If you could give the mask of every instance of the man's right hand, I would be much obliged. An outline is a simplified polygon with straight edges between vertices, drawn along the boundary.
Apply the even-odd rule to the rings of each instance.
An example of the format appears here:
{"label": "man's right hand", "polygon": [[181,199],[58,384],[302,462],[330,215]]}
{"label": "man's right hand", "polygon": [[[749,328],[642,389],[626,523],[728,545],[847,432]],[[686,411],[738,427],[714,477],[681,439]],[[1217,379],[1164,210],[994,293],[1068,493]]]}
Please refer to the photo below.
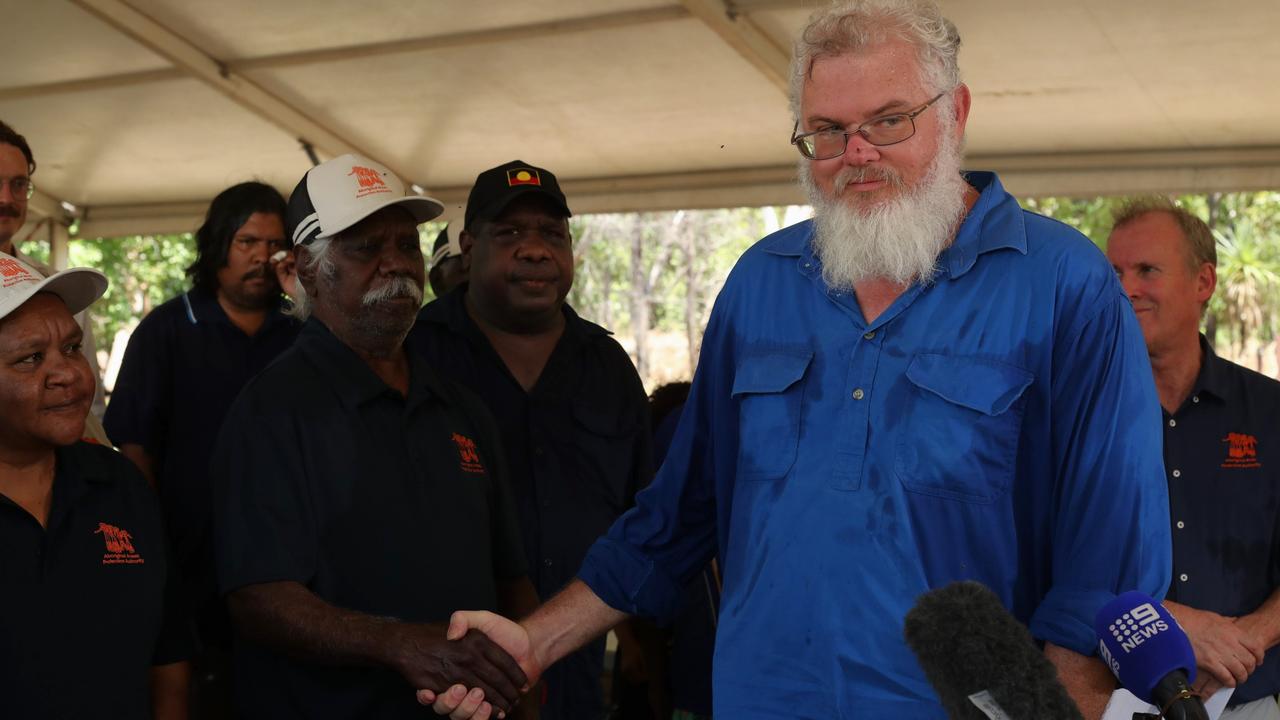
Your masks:
{"label": "man's right hand", "polygon": [[1164,603],[1189,637],[1195,654],[1198,670],[1210,676],[1200,678],[1196,688],[1201,692],[1211,693],[1220,687],[1235,687],[1246,680],[1263,660],[1265,651],[1256,638],[1250,636],[1234,623],[1233,618],[1171,602]]}
{"label": "man's right hand", "polygon": [[482,702],[477,702],[477,707],[490,704],[501,714],[511,709],[519,699],[522,690],[528,686],[529,678],[514,658],[479,630],[454,632],[452,623],[447,640],[441,640],[437,631],[423,625],[423,632],[404,632],[394,665],[413,687],[432,689],[443,695],[450,686],[460,685],[483,692]]}
{"label": "man's right hand", "polygon": [[[518,664],[527,682],[521,689],[526,690],[536,682],[542,673],[542,665],[535,655],[527,631],[520,625],[499,615],[482,611],[459,611],[452,615],[447,635],[449,639],[470,637],[482,633],[508,653]],[[475,703],[476,698],[467,689],[474,690],[476,686],[464,684],[450,688],[448,692],[433,692],[428,685],[417,685],[419,702],[431,705],[437,714],[447,715],[453,720],[481,720],[487,716],[483,714],[483,707]]]}

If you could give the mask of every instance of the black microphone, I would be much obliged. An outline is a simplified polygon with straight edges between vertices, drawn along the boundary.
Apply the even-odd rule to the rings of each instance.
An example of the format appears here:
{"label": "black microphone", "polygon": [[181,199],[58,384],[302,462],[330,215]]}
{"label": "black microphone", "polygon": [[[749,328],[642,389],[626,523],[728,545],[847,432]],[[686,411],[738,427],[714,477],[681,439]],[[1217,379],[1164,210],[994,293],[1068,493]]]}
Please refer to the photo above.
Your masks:
{"label": "black microphone", "polygon": [[1208,714],[1199,697],[1189,688],[1196,675],[1195,656],[1189,640],[1176,621],[1161,604],[1142,593],[1134,591],[1122,594],[1101,609],[1095,618],[1095,630],[1099,640],[1099,653],[1122,685],[1140,699],[1158,707],[1166,720],[1208,720]]}
{"label": "black microphone", "polygon": [[1079,710],[1057,678],[1056,669],[1034,642],[1027,628],[1010,615],[992,591],[976,581],[956,582],[921,595],[904,620],[904,636],[951,720],[1083,720]]}

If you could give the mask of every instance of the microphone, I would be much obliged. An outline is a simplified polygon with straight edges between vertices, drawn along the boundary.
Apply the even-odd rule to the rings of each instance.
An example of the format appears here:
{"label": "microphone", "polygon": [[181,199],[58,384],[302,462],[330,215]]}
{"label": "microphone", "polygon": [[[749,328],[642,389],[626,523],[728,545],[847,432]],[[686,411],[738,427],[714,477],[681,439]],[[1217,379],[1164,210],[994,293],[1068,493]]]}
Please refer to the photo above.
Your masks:
{"label": "microphone", "polygon": [[1026,627],[1010,615],[992,591],[977,582],[965,580],[922,594],[904,620],[904,636],[951,720],[1082,720],[1082,715],[1057,678],[1056,669],[1037,646]]}
{"label": "microphone", "polygon": [[1161,716],[1169,720],[1208,720],[1208,714],[1199,697],[1191,692],[1190,687],[1196,676],[1195,655],[1188,638],[1176,621],[1161,604],[1141,592],[1133,591],[1120,595],[1101,609],[1095,617],[1095,631],[1098,638],[1100,655],[1123,686],[1140,699],[1160,708]]}

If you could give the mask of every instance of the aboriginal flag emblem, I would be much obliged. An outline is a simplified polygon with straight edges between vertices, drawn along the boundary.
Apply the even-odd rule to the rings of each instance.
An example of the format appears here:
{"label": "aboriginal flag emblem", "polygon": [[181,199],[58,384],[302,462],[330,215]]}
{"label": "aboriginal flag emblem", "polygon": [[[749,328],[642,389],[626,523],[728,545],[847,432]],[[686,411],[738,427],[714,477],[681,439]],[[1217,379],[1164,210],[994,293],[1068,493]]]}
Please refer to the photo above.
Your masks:
{"label": "aboriginal flag emblem", "polygon": [[539,174],[537,170],[525,168],[512,169],[507,171],[507,175],[508,185],[512,187],[523,185],[528,185],[541,186],[541,182]]}

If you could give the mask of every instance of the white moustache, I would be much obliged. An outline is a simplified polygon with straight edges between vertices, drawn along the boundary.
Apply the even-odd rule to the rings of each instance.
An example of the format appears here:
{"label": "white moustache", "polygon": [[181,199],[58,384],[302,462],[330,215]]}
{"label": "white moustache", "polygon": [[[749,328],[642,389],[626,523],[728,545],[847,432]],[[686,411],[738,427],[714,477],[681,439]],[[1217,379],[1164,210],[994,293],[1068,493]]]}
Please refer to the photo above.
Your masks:
{"label": "white moustache", "polygon": [[394,278],[383,285],[373,289],[364,294],[361,301],[364,306],[371,306],[383,301],[404,298],[411,298],[417,303],[421,303],[423,295],[422,289],[407,277],[400,276]]}

